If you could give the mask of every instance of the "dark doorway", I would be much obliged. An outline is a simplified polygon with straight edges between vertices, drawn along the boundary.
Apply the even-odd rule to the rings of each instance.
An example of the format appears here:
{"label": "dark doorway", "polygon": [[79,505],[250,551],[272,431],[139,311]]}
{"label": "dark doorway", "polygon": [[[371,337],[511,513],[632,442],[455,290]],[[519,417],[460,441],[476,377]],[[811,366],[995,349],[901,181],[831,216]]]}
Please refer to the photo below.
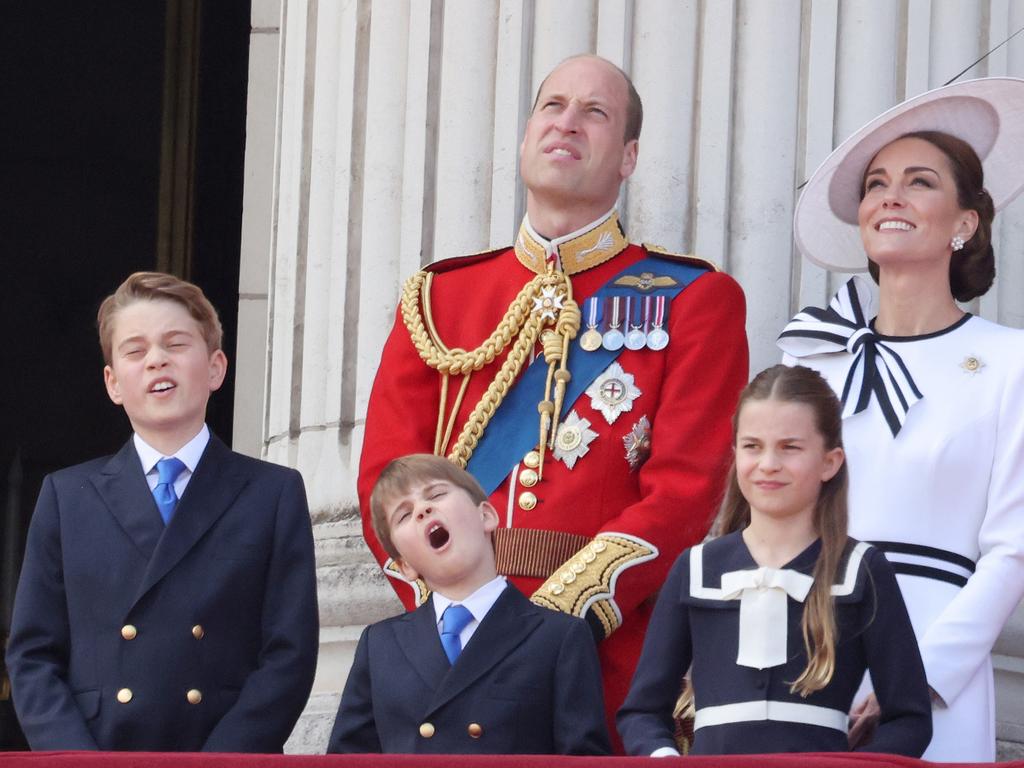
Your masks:
{"label": "dark doorway", "polygon": [[[102,359],[96,339],[95,314],[101,299],[132,271],[163,267],[199,284],[221,313],[229,357],[235,348],[250,13],[250,0],[106,0],[97,4],[76,0],[34,0],[28,3],[5,3],[0,13],[0,77],[5,104],[0,128],[0,274],[5,368],[0,393],[0,632],[5,641],[28,522],[43,476],[50,471],[115,451],[131,433],[125,415],[107,399],[102,383]],[[234,382],[232,374],[211,402],[208,419],[212,430],[230,443]],[[15,726],[0,664],[0,748],[18,748],[21,738]],[[166,257],[167,224],[174,214],[186,222],[174,230],[186,240],[175,259]],[[188,141],[188,152],[169,163],[166,142],[175,122]],[[169,214],[168,186],[188,189]],[[181,13],[191,13],[192,24],[181,32]]]}

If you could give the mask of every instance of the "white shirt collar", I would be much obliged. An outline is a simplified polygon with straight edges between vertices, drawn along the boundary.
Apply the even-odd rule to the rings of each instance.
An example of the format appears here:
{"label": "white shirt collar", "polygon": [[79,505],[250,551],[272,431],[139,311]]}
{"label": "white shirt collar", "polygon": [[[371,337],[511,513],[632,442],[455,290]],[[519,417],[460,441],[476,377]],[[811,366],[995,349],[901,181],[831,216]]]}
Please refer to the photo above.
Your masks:
{"label": "white shirt collar", "polygon": [[[210,433],[208,426],[204,423],[199,433],[172,455],[184,463],[190,474],[194,472],[210,438]],[[144,441],[136,432],[133,436],[133,442],[145,474],[149,474],[153,471],[158,461],[163,458],[168,458]]]}
{"label": "white shirt collar", "polygon": [[456,601],[449,598],[436,591],[432,595],[436,623],[440,626],[444,612],[452,603],[459,603],[468,609],[477,623],[481,622],[503,591],[507,586],[506,577],[499,575],[480,587],[469,596],[461,601]]}

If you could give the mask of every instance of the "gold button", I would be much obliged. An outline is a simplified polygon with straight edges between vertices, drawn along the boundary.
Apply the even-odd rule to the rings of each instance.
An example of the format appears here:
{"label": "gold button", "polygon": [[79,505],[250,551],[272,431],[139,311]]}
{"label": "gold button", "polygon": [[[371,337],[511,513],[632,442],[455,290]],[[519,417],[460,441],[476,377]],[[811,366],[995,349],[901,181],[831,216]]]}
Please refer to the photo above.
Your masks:
{"label": "gold button", "polygon": [[478,739],[482,736],[483,730],[481,726],[477,723],[470,723],[467,728],[467,732],[470,737],[474,739]]}
{"label": "gold button", "polygon": [[594,562],[596,556],[591,549],[585,549],[580,556],[583,561],[588,564]]}
{"label": "gold button", "polygon": [[126,624],[121,629],[121,635],[123,639],[128,640],[133,640],[137,635],[137,629],[134,625]]}
{"label": "gold button", "polygon": [[419,732],[421,737],[427,739],[432,738],[435,733],[435,728],[433,724],[428,722],[422,723],[419,728]]}
{"label": "gold button", "polygon": [[538,481],[538,473],[532,469],[523,469],[519,476],[519,482],[526,487],[532,487],[536,485]]}
{"label": "gold button", "polygon": [[133,696],[133,692],[128,688],[122,688],[117,692],[116,697],[118,701],[123,704],[127,704],[132,700]]}
{"label": "gold button", "polygon": [[198,640],[203,638],[205,634],[204,628],[199,624],[194,625],[191,631],[194,638]]}
{"label": "gold button", "polygon": [[557,596],[563,593],[565,588],[561,583],[552,583],[549,587],[549,592],[553,595]]}
{"label": "gold button", "polygon": [[540,455],[538,451],[531,451],[524,456],[523,462],[526,466],[534,469],[538,467],[540,463]]}
{"label": "gold button", "polygon": [[592,543],[591,547],[593,552],[599,554],[605,551],[608,545],[603,541],[597,540]]}
{"label": "gold button", "polygon": [[533,493],[528,491],[521,494],[518,499],[518,503],[520,508],[527,511],[533,510],[537,504],[537,496]]}
{"label": "gold button", "polygon": [[202,696],[201,692],[197,689],[190,689],[186,695],[187,700],[189,703],[194,705],[199,704],[202,700]]}
{"label": "gold button", "polygon": [[576,579],[576,574],[570,570],[566,570],[561,573],[559,578],[563,584],[569,584],[573,583]]}
{"label": "gold button", "polygon": [[579,561],[575,561],[569,566],[574,573],[579,574],[583,573],[586,568],[586,563]]}

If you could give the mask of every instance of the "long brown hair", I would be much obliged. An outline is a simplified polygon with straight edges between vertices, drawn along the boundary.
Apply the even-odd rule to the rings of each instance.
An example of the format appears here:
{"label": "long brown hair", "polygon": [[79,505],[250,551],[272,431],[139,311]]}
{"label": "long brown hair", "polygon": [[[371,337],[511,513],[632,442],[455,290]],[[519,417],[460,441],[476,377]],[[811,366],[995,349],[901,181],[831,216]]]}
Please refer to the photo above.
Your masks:
{"label": "long brown hair", "polygon": [[[821,550],[812,574],[813,585],[805,601],[802,628],[808,663],[802,674],[791,684],[791,692],[805,696],[826,686],[832,678],[835,666],[836,625],[831,591],[847,542],[847,504],[848,474],[845,460],[834,476],[822,484],[814,514],[813,524],[821,540]],[[742,392],[733,419],[733,440],[735,445],[739,416],[745,404],[751,401],[772,401],[804,404],[812,410],[816,429],[823,438],[826,450],[842,447],[840,403],[830,386],[819,373],[806,367],[777,365],[760,372]],[[734,461],[729,471],[725,493],[716,524],[716,532],[721,535],[744,529],[750,524],[750,505],[740,492]]]}

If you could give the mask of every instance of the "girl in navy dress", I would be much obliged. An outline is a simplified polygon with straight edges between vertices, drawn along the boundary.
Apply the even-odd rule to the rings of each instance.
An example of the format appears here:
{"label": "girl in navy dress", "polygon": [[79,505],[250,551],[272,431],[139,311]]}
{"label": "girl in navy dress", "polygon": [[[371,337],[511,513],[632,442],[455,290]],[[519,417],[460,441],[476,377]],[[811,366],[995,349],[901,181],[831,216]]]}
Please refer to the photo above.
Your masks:
{"label": "girl in navy dress", "polygon": [[692,754],[750,753],[848,750],[847,713],[866,670],[870,672],[881,709],[879,725],[862,750],[920,756],[931,738],[931,702],[915,637],[891,568],[881,552],[847,536],[847,472],[841,438],[841,406],[827,382],[810,368],[778,366],[763,371],[742,392],[733,424],[735,457],[718,522],[719,537],[685,551],[675,563],[659,596],[630,692],[618,716],[618,729],[630,755],[678,755],[673,737],[673,711],[686,670],[690,668],[695,712]]}

